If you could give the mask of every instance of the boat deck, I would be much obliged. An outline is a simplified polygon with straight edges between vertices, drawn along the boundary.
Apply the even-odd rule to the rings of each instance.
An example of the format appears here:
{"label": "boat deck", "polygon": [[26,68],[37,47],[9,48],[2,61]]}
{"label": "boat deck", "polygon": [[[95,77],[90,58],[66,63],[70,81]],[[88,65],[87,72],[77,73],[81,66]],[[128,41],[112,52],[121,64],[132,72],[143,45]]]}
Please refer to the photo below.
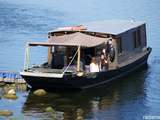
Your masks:
{"label": "boat deck", "polygon": [[127,59],[118,65],[118,67],[122,67],[132,63],[137,60],[139,59],[148,53],[148,52],[147,48],[146,50],[144,50],[141,52],[137,54],[130,55],[129,58],[130,59]]}
{"label": "boat deck", "polygon": [[[33,67],[29,69],[29,72],[33,72],[46,73],[59,73],[59,74],[63,73],[66,68],[67,67],[65,67],[61,69],[52,69],[49,67],[45,67],[41,66],[43,67],[38,66],[40,67],[36,66],[38,67]],[[76,66],[70,66],[67,70],[66,72],[74,72],[72,73],[76,72]]]}

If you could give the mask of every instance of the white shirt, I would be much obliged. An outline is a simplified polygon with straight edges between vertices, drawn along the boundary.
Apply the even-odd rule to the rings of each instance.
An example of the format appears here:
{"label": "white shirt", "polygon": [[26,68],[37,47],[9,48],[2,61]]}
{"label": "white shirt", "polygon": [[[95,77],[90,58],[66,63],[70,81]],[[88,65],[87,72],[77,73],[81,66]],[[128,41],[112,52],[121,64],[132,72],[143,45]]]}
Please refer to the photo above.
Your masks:
{"label": "white shirt", "polygon": [[90,65],[90,72],[99,72],[99,68],[98,64],[92,63]]}

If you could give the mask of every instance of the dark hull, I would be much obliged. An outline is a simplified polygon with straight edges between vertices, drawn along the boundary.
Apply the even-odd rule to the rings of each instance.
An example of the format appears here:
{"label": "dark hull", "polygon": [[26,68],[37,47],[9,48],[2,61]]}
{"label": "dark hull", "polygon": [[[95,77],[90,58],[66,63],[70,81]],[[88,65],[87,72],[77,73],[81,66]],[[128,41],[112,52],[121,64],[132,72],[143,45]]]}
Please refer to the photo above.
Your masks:
{"label": "dark hull", "polygon": [[83,89],[92,87],[104,84],[111,81],[124,76],[131,72],[132,72],[141,67],[147,64],[147,60],[149,55],[151,51],[151,48],[148,48],[148,50],[147,54],[142,57],[136,61],[123,67],[119,68],[118,68],[115,70],[113,70],[102,72],[90,74],[82,77],[74,76],[67,76],[67,75],[62,78],[47,78],[41,77],[25,76],[21,75],[32,88],[36,88],[53,89],[69,89],[67,88],[74,89]]}

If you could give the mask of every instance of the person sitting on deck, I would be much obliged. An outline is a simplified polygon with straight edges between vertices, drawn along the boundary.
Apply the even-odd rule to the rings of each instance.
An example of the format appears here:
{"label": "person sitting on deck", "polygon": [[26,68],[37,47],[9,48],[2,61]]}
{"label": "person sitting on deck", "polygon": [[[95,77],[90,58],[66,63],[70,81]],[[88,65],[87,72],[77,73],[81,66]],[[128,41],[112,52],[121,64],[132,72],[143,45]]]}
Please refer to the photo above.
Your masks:
{"label": "person sitting on deck", "polygon": [[90,72],[99,72],[99,67],[96,61],[96,59],[97,58],[93,57],[90,64]]}

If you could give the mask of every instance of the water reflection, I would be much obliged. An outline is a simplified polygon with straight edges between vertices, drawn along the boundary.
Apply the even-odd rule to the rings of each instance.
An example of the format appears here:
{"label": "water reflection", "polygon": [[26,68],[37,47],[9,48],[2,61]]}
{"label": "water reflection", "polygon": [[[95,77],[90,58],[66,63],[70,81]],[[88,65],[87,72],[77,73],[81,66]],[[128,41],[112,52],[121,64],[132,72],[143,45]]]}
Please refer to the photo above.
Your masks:
{"label": "water reflection", "polygon": [[[146,76],[146,70],[141,71],[143,72],[136,73],[136,77],[135,75],[131,75],[117,82],[112,83],[98,88],[94,88],[86,90],[73,93],[69,92],[57,92],[47,93],[47,95],[42,97],[38,97],[33,94],[33,92],[30,92],[25,103],[23,107],[23,111],[25,115],[26,116],[30,119],[34,118],[35,115],[37,120],[43,118],[47,119],[51,118],[51,114],[45,111],[46,108],[50,106],[51,107],[55,110],[54,116],[58,119],[70,120],[89,119],[106,119],[112,118],[117,119],[118,117],[121,118],[123,112],[123,116],[124,118],[124,114],[129,115],[133,114],[133,112],[136,116],[134,117],[140,117],[144,114],[147,109],[144,102],[145,98],[144,81],[143,77]],[[132,109],[129,108],[129,106],[132,106]],[[137,109],[137,107],[138,106],[141,108]],[[125,114],[125,111],[129,111],[127,112]]]}

